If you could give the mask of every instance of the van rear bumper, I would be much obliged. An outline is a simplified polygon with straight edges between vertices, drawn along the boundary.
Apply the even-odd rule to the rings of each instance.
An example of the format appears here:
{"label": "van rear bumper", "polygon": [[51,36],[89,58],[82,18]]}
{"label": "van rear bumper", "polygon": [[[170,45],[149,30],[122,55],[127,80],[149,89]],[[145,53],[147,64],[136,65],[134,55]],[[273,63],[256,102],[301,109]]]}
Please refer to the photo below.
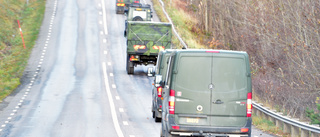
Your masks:
{"label": "van rear bumper", "polygon": [[[173,134],[174,135],[193,136],[213,136],[211,137],[218,136],[230,136],[230,135],[234,136],[245,137],[249,135],[251,135],[251,126],[252,120],[250,117],[244,127],[218,127],[202,126],[198,126],[182,125],[178,125],[174,123],[171,123],[172,119],[168,121],[170,126],[168,129],[169,133]],[[245,128],[249,129],[248,130],[248,132],[243,132],[240,130]],[[173,129],[172,126],[177,126],[180,128],[178,129]]]}

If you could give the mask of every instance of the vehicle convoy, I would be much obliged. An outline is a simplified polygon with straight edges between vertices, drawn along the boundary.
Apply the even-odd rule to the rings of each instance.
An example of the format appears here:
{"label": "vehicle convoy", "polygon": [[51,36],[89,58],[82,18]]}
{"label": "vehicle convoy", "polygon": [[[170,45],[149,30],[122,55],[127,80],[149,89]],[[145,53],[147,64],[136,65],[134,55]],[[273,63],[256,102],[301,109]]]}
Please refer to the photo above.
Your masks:
{"label": "vehicle convoy", "polygon": [[233,136],[244,137],[251,136],[251,126],[252,120],[251,116],[252,108],[251,99],[252,101],[251,76],[248,54],[246,52],[217,50],[177,50],[171,54],[168,60],[168,66],[166,75],[163,79],[162,75],[155,75],[155,84],[159,84],[163,87],[162,92],[163,101],[162,105],[162,121],[161,136],[205,136],[216,137],[214,136],[225,137]]}
{"label": "vehicle convoy", "polygon": [[127,11],[129,6],[129,5],[133,3],[140,3],[140,0],[116,0],[116,13],[119,14],[124,14],[126,9]]}
{"label": "vehicle convoy", "polygon": [[[161,122],[161,120],[162,114],[161,116],[162,108],[162,98],[163,100],[162,93],[162,89],[165,88],[160,85],[162,84],[154,84],[154,86],[152,88],[152,115],[154,119],[155,117],[155,122]],[[162,76],[162,80],[166,78],[167,68],[167,62],[169,58],[171,53],[175,51],[175,50],[170,49],[172,50],[164,50],[159,52],[157,61],[155,75],[159,76],[160,75]],[[155,81],[154,81],[154,83],[160,83]]]}
{"label": "vehicle convoy", "polygon": [[126,11],[127,19],[126,21],[151,21],[152,16],[152,12],[151,7],[149,4],[143,4],[140,3],[136,4],[131,4],[129,7],[127,13]]}
{"label": "vehicle convoy", "polygon": [[128,21],[128,22],[124,35],[127,39],[127,62],[126,69],[128,74],[133,74],[134,72],[134,67],[138,65],[146,65],[151,64],[155,65],[157,61],[157,57],[159,52],[160,51],[171,48],[172,28],[172,24],[168,23],[158,22],[153,22],[133,21]]}

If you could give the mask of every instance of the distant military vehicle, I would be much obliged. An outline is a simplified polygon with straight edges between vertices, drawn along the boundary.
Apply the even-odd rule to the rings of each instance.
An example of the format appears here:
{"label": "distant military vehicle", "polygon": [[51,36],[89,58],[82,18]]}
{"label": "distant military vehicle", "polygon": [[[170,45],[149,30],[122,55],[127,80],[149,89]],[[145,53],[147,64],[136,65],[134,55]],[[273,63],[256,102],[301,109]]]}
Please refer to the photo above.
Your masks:
{"label": "distant military vehicle", "polygon": [[138,65],[144,65],[153,64],[155,65],[157,61],[157,57],[159,52],[160,51],[171,48],[172,30],[172,24],[168,23],[156,22],[134,21],[128,21],[126,29],[125,34],[124,34],[127,39],[127,63],[126,67],[128,75],[129,74],[133,74],[134,72],[134,67]]}
{"label": "distant military vehicle", "polygon": [[151,7],[149,4],[143,4],[140,3],[136,4],[132,4],[130,5],[128,10],[127,13],[127,21],[151,21],[152,16],[152,12]]}
{"label": "distant military vehicle", "polygon": [[119,14],[124,14],[125,11],[129,9],[127,8],[133,3],[140,3],[140,0],[116,0],[116,13]]}

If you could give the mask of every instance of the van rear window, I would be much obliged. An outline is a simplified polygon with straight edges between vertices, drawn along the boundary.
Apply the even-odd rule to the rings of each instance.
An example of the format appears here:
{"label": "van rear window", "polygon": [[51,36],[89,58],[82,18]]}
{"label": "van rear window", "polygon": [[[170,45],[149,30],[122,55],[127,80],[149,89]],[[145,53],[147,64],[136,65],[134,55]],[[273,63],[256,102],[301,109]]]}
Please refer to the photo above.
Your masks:
{"label": "van rear window", "polygon": [[186,56],[182,56],[180,59],[179,64],[176,69],[177,73],[175,79],[175,84],[180,88],[197,91],[210,91],[209,87],[213,84],[213,91],[220,92],[230,92],[245,89],[247,84],[246,70],[246,66],[245,62],[243,58],[222,57],[202,56],[194,56],[190,57]]}
{"label": "van rear window", "polygon": [[230,91],[242,90],[246,87],[247,83],[246,70],[246,66],[245,62],[243,58],[227,58],[223,57],[225,58],[214,58],[213,61],[213,71],[212,75],[214,87],[214,91],[221,92],[226,92]]}
{"label": "van rear window", "polygon": [[201,91],[209,91],[208,88],[209,83],[210,85],[211,77],[211,67],[212,57],[210,56],[191,56],[193,57],[187,56],[182,56],[180,59],[179,64],[177,69],[178,71],[175,82],[177,83],[175,84],[181,88],[182,88],[190,90]]}

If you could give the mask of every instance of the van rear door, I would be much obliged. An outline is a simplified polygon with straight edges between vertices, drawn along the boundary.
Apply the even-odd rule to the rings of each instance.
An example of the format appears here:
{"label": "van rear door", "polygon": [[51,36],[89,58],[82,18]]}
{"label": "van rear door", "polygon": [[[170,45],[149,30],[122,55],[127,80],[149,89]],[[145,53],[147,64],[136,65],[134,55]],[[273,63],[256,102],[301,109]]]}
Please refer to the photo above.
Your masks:
{"label": "van rear door", "polygon": [[186,52],[180,53],[177,57],[178,62],[174,68],[173,73],[173,81],[171,89],[175,90],[175,119],[177,124],[188,125],[210,125],[210,120],[208,116],[211,112],[211,92],[208,87],[210,83],[211,79],[212,71],[211,69],[212,65],[212,54],[203,54],[204,52],[191,53]]}
{"label": "van rear door", "polygon": [[211,98],[211,115],[210,113],[211,121],[211,126],[244,126],[247,120],[246,113],[246,102],[248,90],[247,83],[248,78],[247,74],[251,72],[247,72],[245,56],[241,54],[227,54],[220,53],[218,54],[213,54],[212,67],[212,82],[210,87],[212,91]]}

